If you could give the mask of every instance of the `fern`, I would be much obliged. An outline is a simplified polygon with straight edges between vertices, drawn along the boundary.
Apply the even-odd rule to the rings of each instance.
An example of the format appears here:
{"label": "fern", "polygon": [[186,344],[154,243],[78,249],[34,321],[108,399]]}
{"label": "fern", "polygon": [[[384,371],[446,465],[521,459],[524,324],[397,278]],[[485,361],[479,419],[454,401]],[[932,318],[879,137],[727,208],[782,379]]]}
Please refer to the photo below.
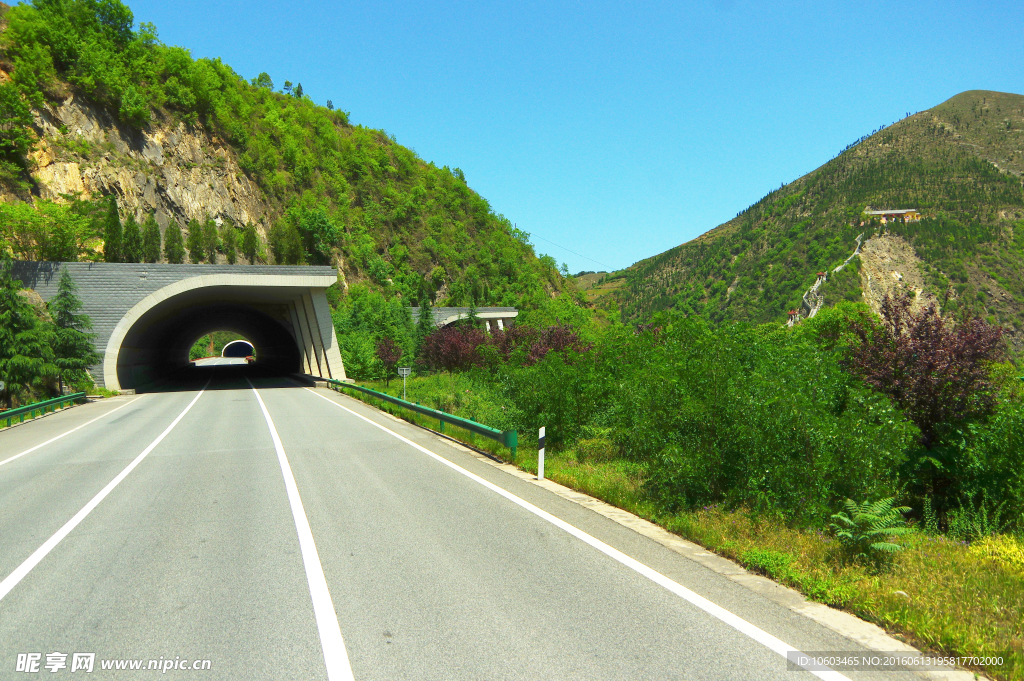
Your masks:
{"label": "fern", "polygon": [[891,540],[898,536],[907,534],[912,531],[906,524],[903,514],[910,511],[909,507],[893,507],[894,498],[885,498],[873,502],[865,501],[859,504],[850,499],[845,500],[844,510],[830,516],[835,521],[829,525],[848,559],[857,562],[870,563],[879,568],[903,547]]}

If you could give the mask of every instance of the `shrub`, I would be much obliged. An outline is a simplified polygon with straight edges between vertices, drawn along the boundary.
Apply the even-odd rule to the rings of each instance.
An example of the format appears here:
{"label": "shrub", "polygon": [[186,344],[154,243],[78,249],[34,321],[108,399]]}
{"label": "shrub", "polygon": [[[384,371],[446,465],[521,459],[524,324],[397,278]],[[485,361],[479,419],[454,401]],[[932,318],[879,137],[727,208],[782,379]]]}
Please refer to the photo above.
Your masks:
{"label": "shrub", "polygon": [[612,460],[615,456],[614,445],[610,440],[604,437],[598,437],[594,438],[582,439],[576,443],[576,449],[577,459],[581,462],[606,462]]}
{"label": "shrub", "polygon": [[845,510],[831,516],[836,522],[830,525],[847,558],[857,562],[871,563],[879,567],[903,547],[891,541],[894,537],[910,533],[911,529],[906,526],[903,514],[910,511],[910,507],[893,507],[893,497],[872,502],[864,501],[860,505],[848,498],[844,504]]}
{"label": "shrub", "polygon": [[468,369],[481,363],[480,347],[487,341],[482,330],[469,327],[448,326],[436,330],[424,338],[421,348],[421,361],[433,370],[455,371]]}
{"label": "shrub", "polygon": [[892,297],[886,294],[881,307],[883,322],[878,326],[859,321],[853,322],[853,330],[861,341],[848,354],[850,368],[876,390],[888,395],[920,429],[922,443],[929,448],[938,443],[943,427],[991,412],[995,404],[995,395],[988,374],[988,366],[1002,351],[1002,330],[977,318],[965,318],[954,326],[940,317],[934,304],[914,313],[911,308],[911,299],[907,296]]}
{"label": "shrub", "polygon": [[1024,542],[1010,535],[991,535],[982,538],[970,546],[970,553],[975,556],[991,558],[1004,565],[1019,572],[1024,576]]}
{"label": "shrub", "polygon": [[981,491],[976,502],[975,496],[968,496],[960,502],[959,506],[950,510],[947,520],[948,534],[955,539],[971,542],[987,537],[999,534],[1005,530],[1010,523],[1009,519],[1004,518],[1006,510],[1006,501],[996,504],[989,501],[987,492]]}

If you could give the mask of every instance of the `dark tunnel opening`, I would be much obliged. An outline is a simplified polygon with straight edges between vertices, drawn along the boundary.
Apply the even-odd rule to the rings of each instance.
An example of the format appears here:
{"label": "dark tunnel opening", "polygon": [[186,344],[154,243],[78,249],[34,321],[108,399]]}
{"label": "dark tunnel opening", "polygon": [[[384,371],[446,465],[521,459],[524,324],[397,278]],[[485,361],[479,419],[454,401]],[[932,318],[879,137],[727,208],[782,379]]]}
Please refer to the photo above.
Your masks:
{"label": "dark tunnel opening", "polygon": [[255,355],[255,346],[246,339],[237,339],[226,344],[223,349],[221,355],[226,358],[242,358]]}
{"label": "dark tunnel opening", "polygon": [[196,339],[212,332],[222,330],[230,331],[251,342],[257,359],[253,368],[261,374],[288,374],[301,371],[301,352],[289,329],[281,322],[273,306],[246,301],[198,300],[193,299],[167,300],[150,310],[133,324],[120,348],[117,366],[118,379],[122,387],[145,391],[177,379],[191,368],[189,352]]}

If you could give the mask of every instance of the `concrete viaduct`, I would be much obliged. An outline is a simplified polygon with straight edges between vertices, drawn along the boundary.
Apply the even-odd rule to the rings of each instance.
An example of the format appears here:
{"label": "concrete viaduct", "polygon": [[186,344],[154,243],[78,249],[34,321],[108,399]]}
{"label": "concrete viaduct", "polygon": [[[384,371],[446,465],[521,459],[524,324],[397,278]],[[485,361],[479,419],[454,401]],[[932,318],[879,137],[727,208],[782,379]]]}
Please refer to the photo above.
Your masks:
{"label": "concrete viaduct", "polygon": [[216,330],[231,330],[251,341],[256,350],[258,362],[276,370],[344,380],[346,376],[325,292],[326,288],[337,281],[337,271],[330,267],[292,266],[134,264],[15,261],[11,274],[47,301],[56,295],[61,268],[66,268],[78,286],[84,312],[92,319],[95,346],[102,359],[91,371],[96,383],[114,391],[144,386],[188,364],[190,348],[197,338]]}

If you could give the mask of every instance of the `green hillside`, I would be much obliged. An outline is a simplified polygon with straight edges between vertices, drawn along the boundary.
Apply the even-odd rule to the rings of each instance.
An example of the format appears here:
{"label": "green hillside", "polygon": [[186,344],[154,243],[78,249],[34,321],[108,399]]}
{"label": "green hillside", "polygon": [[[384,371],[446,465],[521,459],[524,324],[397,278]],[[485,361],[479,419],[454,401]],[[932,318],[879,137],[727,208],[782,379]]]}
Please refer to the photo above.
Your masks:
{"label": "green hillside", "polygon": [[[347,112],[314,104],[299,84],[276,88],[265,73],[248,81],[218,59],[192,59],[187,49],[162,45],[152,24],[135,27],[131,10],[117,0],[35,0],[11,8],[1,5],[0,71],[0,113],[6,122],[0,128],[0,194],[27,201],[33,190],[31,151],[36,134],[27,108],[45,109],[75,94],[107,111],[123,126],[137,130],[180,121],[199,129],[234,152],[239,167],[264,193],[273,219],[264,244],[265,261],[281,263],[339,263],[349,283],[361,281],[416,301],[428,297],[439,304],[503,305],[546,297],[563,285],[552,258],[538,258],[524,235],[467,185],[463,171],[426,162],[385,132],[351,124]],[[72,151],[81,158],[105,153],[66,133],[50,145],[61,153]]]}
{"label": "green hillside", "polygon": [[[868,238],[886,232],[908,241],[922,262],[918,266],[924,293],[935,298],[947,312],[966,307],[1012,329],[1011,335],[1019,341],[1024,318],[1024,200],[1020,174],[1024,169],[1024,96],[970,90],[928,111],[921,112],[860,140],[820,168],[766,196],[732,220],[687,243],[634,265],[619,295],[625,317],[637,319],[671,308],[713,320],[784,321],[821,270],[830,272],[853,253],[858,234]],[[826,304],[862,298],[862,282],[856,258],[851,267],[830,278],[822,288]],[[924,217],[920,222],[879,224],[862,215],[865,209],[918,208]]]}

